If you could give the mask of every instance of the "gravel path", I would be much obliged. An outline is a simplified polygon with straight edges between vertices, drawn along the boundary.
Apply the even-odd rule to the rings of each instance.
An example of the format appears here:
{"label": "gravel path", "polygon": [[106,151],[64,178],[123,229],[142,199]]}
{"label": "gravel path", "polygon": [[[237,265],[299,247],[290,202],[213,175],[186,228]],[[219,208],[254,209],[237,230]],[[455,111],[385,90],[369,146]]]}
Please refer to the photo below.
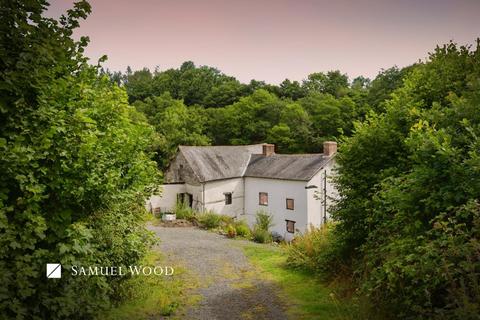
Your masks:
{"label": "gravel path", "polygon": [[190,294],[200,295],[201,299],[199,303],[184,310],[181,316],[184,319],[203,319],[207,320],[224,319],[270,319],[281,320],[287,318],[277,293],[278,291],[274,284],[256,276],[255,268],[249,263],[241,248],[244,245],[253,243],[246,241],[232,240],[220,235],[193,227],[171,228],[152,226],[149,228],[156,233],[161,240],[159,248],[166,257],[166,263],[171,265],[180,264],[199,279],[200,286]]}

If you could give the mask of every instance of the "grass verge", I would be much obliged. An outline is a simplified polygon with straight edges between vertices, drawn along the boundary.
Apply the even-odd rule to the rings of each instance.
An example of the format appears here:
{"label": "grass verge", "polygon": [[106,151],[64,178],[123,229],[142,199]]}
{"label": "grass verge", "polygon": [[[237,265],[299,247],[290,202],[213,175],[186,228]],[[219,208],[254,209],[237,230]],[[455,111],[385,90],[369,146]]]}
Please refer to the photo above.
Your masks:
{"label": "grass verge", "polygon": [[[162,316],[170,316],[178,313],[177,309],[181,310],[183,306],[196,303],[196,297],[188,294],[189,290],[195,287],[195,283],[194,279],[190,279],[185,270],[177,266],[173,266],[175,271],[174,275],[170,276],[136,276],[131,278],[123,285],[121,294],[122,298],[122,302],[117,306],[100,315],[97,319],[105,319],[109,320],[118,319],[147,319],[158,318]],[[152,250],[146,257],[142,264],[150,266],[157,265],[162,265],[163,257],[159,252]]]}
{"label": "grass verge", "polygon": [[287,304],[287,312],[290,318],[295,319],[352,319],[355,312],[355,307],[347,301],[344,301],[337,298],[331,289],[325,286],[311,273],[304,271],[294,270],[287,267],[285,262],[287,256],[284,249],[280,247],[262,246],[259,245],[253,246],[246,245],[244,249],[246,255],[252,263],[260,269],[261,276],[274,282],[278,285],[282,292],[281,296]]}

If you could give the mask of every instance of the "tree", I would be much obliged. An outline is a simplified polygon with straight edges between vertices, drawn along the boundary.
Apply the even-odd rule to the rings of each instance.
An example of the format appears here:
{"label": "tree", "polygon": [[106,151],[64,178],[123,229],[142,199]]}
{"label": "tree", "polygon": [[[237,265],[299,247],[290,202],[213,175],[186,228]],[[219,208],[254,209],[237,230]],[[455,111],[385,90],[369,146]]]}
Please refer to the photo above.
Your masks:
{"label": "tree", "polygon": [[407,67],[400,70],[397,66],[395,66],[385,70],[382,70],[372,82],[371,82],[367,97],[367,103],[371,106],[373,110],[380,113],[385,111],[385,102],[391,98],[391,94],[398,88],[402,86],[404,79],[408,73],[414,66]]}
{"label": "tree", "polygon": [[289,98],[293,100],[297,100],[305,96],[306,93],[304,88],[302,88],[302,87],[298,81],[293,81],[293,82],[288,79],[285,79],[280,85],[279,96],[285,98]]}
{"label": "tree", "polygon": [[142,100],[152,95],[153,94],[152,81],[152,74],[148,68],[144,68],[141,70],[137,70],[131,74],[127,74],[125,82],[125,87],[127,91],[129,97],[129,101],[132,103],[138,100]]}
{"label": "tree", "polygon": [[156,129],[160,139],[157,152],[160,159],[160,163],[162,167],[166,167],[168,163],[176,153],[179,145],[210,145],[210,140],[207,136],[203,134],[206,120],[203,109],[199,107],[186,107],[181,100],[174,100],[170,98],[169,105],[161,112],[156,114],[151,120]]}
{"label": "tree", "polygon": [[313,73],[308,76],[306,80],[303,81],[303,86],[307,92],[329,93],[335,97],[339,97],[344,95],[347,93],[349,85],[348,82],[348,77],[346,74],[342,74],[340,71],[336,70],[337,71],[330,71],[326,74],[320,72],[318,73]]}
{"label": "tree", "polygon": [[307,150],[310,152],[318,152],[322,149],[323,141],[339,137],[342,133],[347,134],[351,132],[354,120],[356,116],[355,104],[350,98],[346,97],[338,99],[329,94],[320,94],[314,92],[303,98],[298,101],[299,103],[308,114],[312,123],[312,127],[311,131],[312,137],[312,142]]}

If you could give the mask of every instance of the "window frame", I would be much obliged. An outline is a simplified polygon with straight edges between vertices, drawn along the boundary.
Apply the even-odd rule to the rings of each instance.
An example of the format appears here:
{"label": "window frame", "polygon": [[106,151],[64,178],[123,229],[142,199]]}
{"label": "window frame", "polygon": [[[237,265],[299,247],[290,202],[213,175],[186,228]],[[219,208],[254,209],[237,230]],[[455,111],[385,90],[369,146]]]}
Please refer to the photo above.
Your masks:
{"label": "window frame", "polygon": [[[266,192],[259,192],[259,205],[264,206],[268,206],[268,193]],[[265,195],[266,199],[266,202],[264,203],[262,203],[262,194]]]}
{"label": "window frame", "polygon": [[[293,198],[286,198],[286,209],[288,210],[292,210],[292,211],[296,209],[294,209],[295,207],[295,202]],[[292,206],[293,207],[289,208],[289,204],[288,206],[289,200],[291,200]]]}
{"label": "window frame", "polygon": [[233,202],[233,193],[231,192],[226,192],[224,193],[225,199],[225,205],[231,205]]}
{"label": "window frame", "polygon": [[[289,233],[295,233],[295,225],[296,221],[291,220],[287,220],[286,218],[285,222],[286,220],[286,231]],[[289,230],[289,223],[292,223],[292,231]]]}

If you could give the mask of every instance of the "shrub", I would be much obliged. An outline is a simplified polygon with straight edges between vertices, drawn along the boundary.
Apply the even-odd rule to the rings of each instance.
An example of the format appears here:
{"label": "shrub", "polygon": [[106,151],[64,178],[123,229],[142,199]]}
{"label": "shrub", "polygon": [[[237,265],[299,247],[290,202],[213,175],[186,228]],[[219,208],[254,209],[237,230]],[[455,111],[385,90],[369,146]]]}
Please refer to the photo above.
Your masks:
{"label": "shrub", "polygon": [[319,228],[311,227],[305,234],[295,237],[294,241],[287,246],[287,265],[294,268],[305,269],[319,273],[320,276],[327,277],[331,274],[331,269],[334,268],[338,269],[342,266],[337,258],[338,254],[337,250],[338,246],[338,240],[332,230],[334,228],[334,224],[331,223],[323,225]]}
{"label": "shrub", "polygon": [[177,201],[174,211],[175,214],[177,219],[181,219],[192,220],[195,214],[194,210],[185,203],[186,202]]}
{"label": "shrub", "polygon": [[221,221],[221,216],[212,211],[208,211],[198,216],[198,220],[201,225],[207,229],[219,228]]}
{"label": "shrub", "polygon": [[251,231],[248,225],[244,220],[239,220],[241,221],[236,221],[234,225],[235,227],[236,233],[237,235],[242,237],[249,238],[251,235]]}
{"label": "shrub", "polygon": [[[46,1],[33,0],[28,2],[2,1],[0,21],[15,28],[2,28],[0,58],[1,64],[0,173],[0,314],[2,319],[90,319],[117,299],[118,289],[124,282],[126,277],[73,277],[69,271],[72,265],[126,266],[136,264],[148,248],[150,241],[142,220],[145,186],[156,183],[156,165],[151,159],[148,150],[155,139],[152,128],[144,122],[144,117],[129,106],[125,91],[112,83],[105,77],[99,77],[99,68],[89,66],[82,53],[88,41],[83,36],[78,42],[70,37],[80,20],[88,15],[90,7],[86,1],[80,1],[58,22],[41,15],[47,7]],[[65,268],[61,279],[46,279],[45,263],[58,262]]]}
{"label": "shrub", "polygon": [[268,243],[272,242],[272,238],[270,232],[267,230],[262,229],[257,227],[253,229],[252,236],[254,241],[260,243]]}
{"label": "shrub", "polygon": [[229,224],[226,229],[227,231],[227,237],[231,238],[235,238],[237,234],[235,227],[233,225]]}
{"label": "shrub", "polygon": [[220,219],[220,225],[224,227],[228,227],[230,225],[234,223],[234,218],[230,216],[226,215],[219,215]]}
{"label": "shrub", "polygon": [[268,231],[273,225],[273,216],[272,216],[267,212],[263,210],[261,210],[256,213],[256,222],[255,227],[258,229],[264,230]]}

